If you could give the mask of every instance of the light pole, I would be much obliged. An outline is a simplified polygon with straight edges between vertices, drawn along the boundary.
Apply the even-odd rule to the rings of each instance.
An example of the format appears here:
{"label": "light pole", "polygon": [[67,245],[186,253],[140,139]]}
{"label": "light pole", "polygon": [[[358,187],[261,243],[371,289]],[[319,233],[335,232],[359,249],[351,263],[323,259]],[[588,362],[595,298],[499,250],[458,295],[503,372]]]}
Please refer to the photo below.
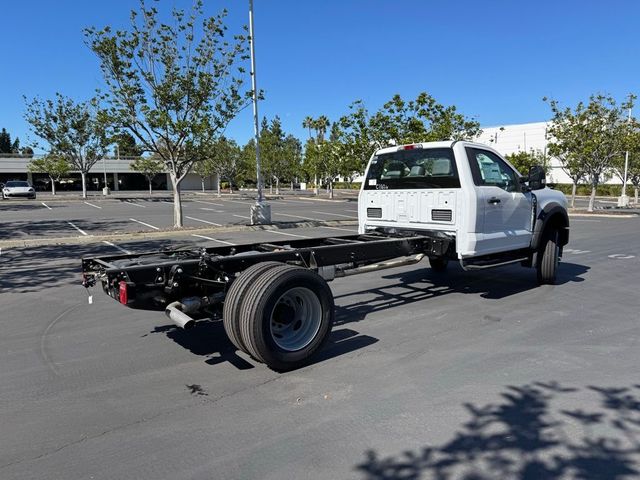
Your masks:
{"label": "light pole", "polygon": [[252,225],[259,224],[267,224],[271,223],[271,210],[270,205],[265,202],[263,187],[263,181],[261,173],[260,152],[259,138],[260,138],[258,111],[258,105],[255,56],[255,40],[254,25],[253,0],[249,0],[249,20],[250,42],[251,71],[254,123],[254,130],[256,154],[256,170],[258,197],[256,203],[251,206],[251,212],[250,216]]}
{"label": "light pole", "polygon": [[[627,149],[625,153],[625,158],[624,173],[623,180],[622,193],[618,200],[618,207],[627,207],[629,204],[629,198],[626,194],[626,186],[628,179],[629,150]],[[628,113],[628,119],[629,125],[631,122],[631,106]]]}

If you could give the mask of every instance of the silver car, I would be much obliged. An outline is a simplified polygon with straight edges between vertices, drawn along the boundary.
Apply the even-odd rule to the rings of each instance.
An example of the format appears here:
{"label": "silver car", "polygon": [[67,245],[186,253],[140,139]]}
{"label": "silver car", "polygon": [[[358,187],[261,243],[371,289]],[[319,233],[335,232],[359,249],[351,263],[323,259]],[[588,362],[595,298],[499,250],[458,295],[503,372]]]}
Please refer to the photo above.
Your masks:
{"label": "silver car", "polygon": [[25,198],[36,199],[36,192],[34,188],[26,181],[7,181],[2,190],[2,199],[15,198]]}

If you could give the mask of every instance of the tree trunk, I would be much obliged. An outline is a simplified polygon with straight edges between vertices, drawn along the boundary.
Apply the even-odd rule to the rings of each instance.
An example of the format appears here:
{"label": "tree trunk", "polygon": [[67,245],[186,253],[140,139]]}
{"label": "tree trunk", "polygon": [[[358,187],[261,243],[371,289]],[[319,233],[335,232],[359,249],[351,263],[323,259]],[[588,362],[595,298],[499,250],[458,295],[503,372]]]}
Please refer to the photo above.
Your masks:
{"label": "tree trunk", "polygon": [[314,195],[318,196],[318,178],[316,173],[314,181]]}
{"label": "tree trunk", "polygon": [[87,198],[87,193],[86,176],[86,172],[81,172],[82,186],[82,196],[83,198]]}
{"label": "tree trunk", "polygon": [[592,189],[589,201],[588,210],[586,211],[590,212],[593,212],[594,208],[595,197],[596,195],[597,185],[598,184],[594,183],[592,185]]}
{"label": "tree trunk", "polygon": [[292,192],[294,189],[294,183],[292,180],[290,183],[290,188]]}
{"label": "tree trunk", "polygon": [[50,178],[51,182],[52,194],[54,197],[56,194],[55,180],[51,177]]}
{"label": "tree trunk", "polygon": [[174,200],[174,228],[183,228],[182,208],[180,190],[180,183],[178,179],[174,173],[170,173]]}
{"label": "tree trunk", "polygon": [[279,195],[280,193],[279,184],[279,180],[278,178],[274,179],[276,180],[276,195]]}
{"label": "tree trunk", "polygon": [[575,180],[572,185],[571,205],[571,208],[575,208],[575,200],[577,188],[577,183]]}
{"label": "tree trunk", "polygon": [[220,176],[218,173],[216,176],[216,182],[217,196],[220,197],[221,197],[221,185]]}
{"label": "tree trunk", "polygon": [[270,194],[273,194],[273,181],[270,181]]}
{"label": "tree trunk", "polygon": [[201,177],[201,184],[202,192],[205,192],[205,178],[203,177]]}
{"label": "tree trunk", "polygon": [[148,179],[149,189],[149,195],[152,196],[152,179],[150,178]]}
{"label": "tree trunk", "polygon": [[638,203],[638,199],[639,189],[638,187],[634,187],[634,203],[637,207]]}
{"label": "tree trunk", "polygon": [[333,179],[329,179],[328,183],[329,189],[329,198],[332,199],[334,198],[333,181]]}

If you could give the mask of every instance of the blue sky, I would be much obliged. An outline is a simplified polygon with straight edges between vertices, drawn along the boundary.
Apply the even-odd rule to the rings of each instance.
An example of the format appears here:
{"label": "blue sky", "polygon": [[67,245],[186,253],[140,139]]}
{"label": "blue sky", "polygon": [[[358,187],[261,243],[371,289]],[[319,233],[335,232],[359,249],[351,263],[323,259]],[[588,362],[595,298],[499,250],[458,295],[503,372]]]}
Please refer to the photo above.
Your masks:
{"label": "blue sky", "polygon": [[[487,126],[547,120],[549,108],[540,99],[547,95],[571,106],[595,92],[607,92],[621,99],[630,92],[640,93],[640,41],[638,37],[640,1],[557,0],[509,1],[325,0],[321,1],[255,0],[257,79],[267,98],[260,105],[260,116],[281,115],[285,129],[303,139],[307,135],[300,125],[305,116],[327,115],[332,121],[345,113],[350,102],[361,98],[373,112],[396,92],[409,99],[426,90],[443,104],[455,104],[461,112]],[[0,34],[3,67],[0,71],[0,127],[4,127],[24,145],[31,136],[23,119],[24,103],[21,96],[50,98],[57,91],[80,100],[90,97],[103,82],[96,58],[83,43],[82,29],[88,25],[126,27],[130,9],[138,5],[136,0],[83,1],[63,0],[10,0],[2,2]],[[230,10],[229,23],[231,31],[248,22],[248,0],[205,0],[205,9],[211,14],[226,6]],[[230,124],[227,133],[243,144],[252,136],[251,112],[249,108]],[[161,0],[160,9],[186,5],[190,2]]]}

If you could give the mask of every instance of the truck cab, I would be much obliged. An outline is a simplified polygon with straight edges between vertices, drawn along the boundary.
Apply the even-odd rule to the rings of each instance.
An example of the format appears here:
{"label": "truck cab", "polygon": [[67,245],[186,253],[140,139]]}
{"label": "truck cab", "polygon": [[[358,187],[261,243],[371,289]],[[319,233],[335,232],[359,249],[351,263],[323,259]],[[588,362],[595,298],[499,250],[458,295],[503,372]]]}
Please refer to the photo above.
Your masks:
{"label": "truck cab", "polygon": [[360,234],[376,231],[386,232],[429,233],[435,236],[442,236],[452,239],[452,247],[445,258],[429,257],[434,266],[455,258],[466,269],[484,268],[518,262],[541,269],[548,242],[554,244],[549,248],[548,271],[537,277],[541,283],[553,283],[558,260],[562,254],[562,247],[568,243],[569,224],[566,199],[563,194],[546,187],[543,172],[540,168],[523,176],[495,150],[483,144],[463,141],[447,141],[394,146],[377,150],[370,159],[359,195],[358,210]]}

